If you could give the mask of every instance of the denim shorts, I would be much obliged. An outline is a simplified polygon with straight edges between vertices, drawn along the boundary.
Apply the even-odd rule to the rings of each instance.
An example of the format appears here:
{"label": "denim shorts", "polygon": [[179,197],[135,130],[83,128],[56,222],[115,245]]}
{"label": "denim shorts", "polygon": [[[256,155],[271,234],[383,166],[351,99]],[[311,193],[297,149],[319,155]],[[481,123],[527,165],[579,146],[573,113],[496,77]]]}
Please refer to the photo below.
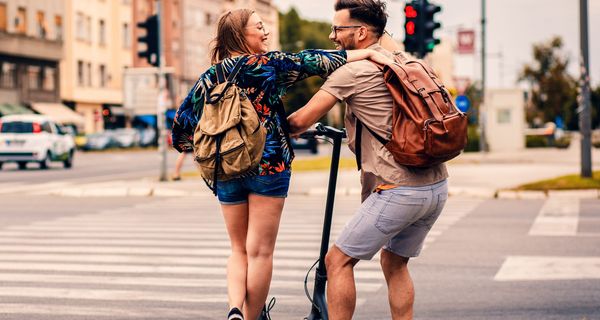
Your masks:
{"label": "denim shorts", "polygon": [[285,171],[269,175],[258,175],[234,179],[226,181],[219,181],[217,185],[217,196],[221,204],[231,205],[245,203],[248,201],[248,195],[252,193],[263,196],[281,198],[286,198],[289,188],[291,173],[289,169]]}
{"label": "denim shorts", "polygon": [[356,259],[369,260],[382,248],[400,256],[408,258],[418,256],[422,248],[427,235],[440,214],[448,197],[447,180],[432,185],[415,187],[399,187],[374,193],[369,196],[361,205],[357,212],[346,225],[336,241],[336,246],[347,255]]}

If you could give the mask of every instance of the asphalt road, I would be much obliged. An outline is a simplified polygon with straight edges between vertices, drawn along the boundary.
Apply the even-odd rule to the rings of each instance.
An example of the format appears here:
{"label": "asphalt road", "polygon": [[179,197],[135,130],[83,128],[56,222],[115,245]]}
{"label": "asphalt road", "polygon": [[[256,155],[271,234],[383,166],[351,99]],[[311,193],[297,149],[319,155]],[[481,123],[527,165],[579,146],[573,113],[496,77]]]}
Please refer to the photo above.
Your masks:
{"label": "asphalt road", "polygon": [[[20,195],[0,196],[0,319],[224,319],[226,306],[225,264],[228,254],[228,243],[218,206],[212,197],[188,197],[78,198]],[[416,319],[600,319],[600,201],[568,199],[532,200],[487,200],[451,197],[443,214],[430,233],[422,256],[410,262],[416,289]],[[287,201],[275,255],[275,269],[271,292],[278,300],[272,313],[272,319],[301,319],[310,310],[302,286],[305,273],[318,254],[324,198],[320,196],[294,196]],[[356,274],[359,297],[355,319],[389,319],[386,292],[377,260],[359,263]],[[356,196],[341,196],[337,198],[333,232],[334,238],[358,204]]]}
{"label": "asphalt road", "polygon": [[[161,156],[157,150],[115,151],[101,152],[76,152],[73,168],[65,170],[60,162],[52,162],[49,170],[40,170],[38,165],[30,162],[26,170],[18,170],[16,163],[5,163],[0,173],[0,182],[17,182],[28,184],[46,183],[56,181],[81,182],[96,182],[123,179],[130,179],[143,178],[151,176],[159,177],[160,171]],[[179,154],[171,149],[167,154],[168,173],[169,177],[176,159]],[[193,170],[193,159],[189,155],[183,170]]]}

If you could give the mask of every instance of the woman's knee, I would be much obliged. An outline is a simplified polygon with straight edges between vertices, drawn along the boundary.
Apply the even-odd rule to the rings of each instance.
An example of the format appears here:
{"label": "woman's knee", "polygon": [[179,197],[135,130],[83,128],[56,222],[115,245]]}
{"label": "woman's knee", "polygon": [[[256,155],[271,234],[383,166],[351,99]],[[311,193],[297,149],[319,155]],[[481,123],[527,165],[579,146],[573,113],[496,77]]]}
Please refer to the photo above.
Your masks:
{"label": "woman's knee", "polygon": [[259,258],[264,259],[268,259],[266,258],[272,259],[274,250],[274,247],[271,245],[248,245],[246,248],[247,255],[249,259],[257,259]]}

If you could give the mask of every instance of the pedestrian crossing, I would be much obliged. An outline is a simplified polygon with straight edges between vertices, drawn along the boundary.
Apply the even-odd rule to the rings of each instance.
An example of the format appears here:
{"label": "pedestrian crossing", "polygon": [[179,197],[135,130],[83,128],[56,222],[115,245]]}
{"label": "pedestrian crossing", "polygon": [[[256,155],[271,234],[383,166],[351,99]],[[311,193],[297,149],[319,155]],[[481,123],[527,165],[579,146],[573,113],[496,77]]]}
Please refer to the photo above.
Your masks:
{"label": "pedestrian crossing", "polygon": [[[227,304],[226,264],[229,253],[229,243],[217,202],[211,196],[160,198],[150,198],[147,202],[111,210],[94,211],[21,225],[13,225],[0,229],[0,318],[5,319],[116,319],[223,319]],[[325,197],[298,197],[289,197],[285,207],[275,252],[273,279],[269,296],[277,297],[277,303],[272,313],[273,319],[300,319],[308,313],[310,305],[304,294],[303,281],[308,269],[318,257],[325,202]],[[374,294],[381,294],[384,284],[377,258],[359,263],[355,273],[359,306]],[[474,209],[482,200],[451,198],[426,241],[426,248],[449,228]],[[358,205],[358,197],[347,196],[337,198],[331,240],[335,239]]]}

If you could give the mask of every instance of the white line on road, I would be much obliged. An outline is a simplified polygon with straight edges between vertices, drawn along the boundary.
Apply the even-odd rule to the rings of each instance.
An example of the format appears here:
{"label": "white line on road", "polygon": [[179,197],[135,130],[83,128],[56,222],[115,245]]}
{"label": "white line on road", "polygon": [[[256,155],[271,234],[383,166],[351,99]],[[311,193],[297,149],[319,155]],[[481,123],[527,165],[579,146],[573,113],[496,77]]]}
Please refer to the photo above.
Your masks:
{"label": "white line on road", "polygon": [[563,257],[541,256],[509,256],[495,276],[493,280],[500,281],[554,280],[572,280],[595,279],[600,279],[600,257]]}
{"label": "white line on road", "polygon": [[536,236],[575,236],[577,232],[579,218],[580,200],[573,198],[552,198],[547,200],[540,211],[529,232],[529,235]]}

